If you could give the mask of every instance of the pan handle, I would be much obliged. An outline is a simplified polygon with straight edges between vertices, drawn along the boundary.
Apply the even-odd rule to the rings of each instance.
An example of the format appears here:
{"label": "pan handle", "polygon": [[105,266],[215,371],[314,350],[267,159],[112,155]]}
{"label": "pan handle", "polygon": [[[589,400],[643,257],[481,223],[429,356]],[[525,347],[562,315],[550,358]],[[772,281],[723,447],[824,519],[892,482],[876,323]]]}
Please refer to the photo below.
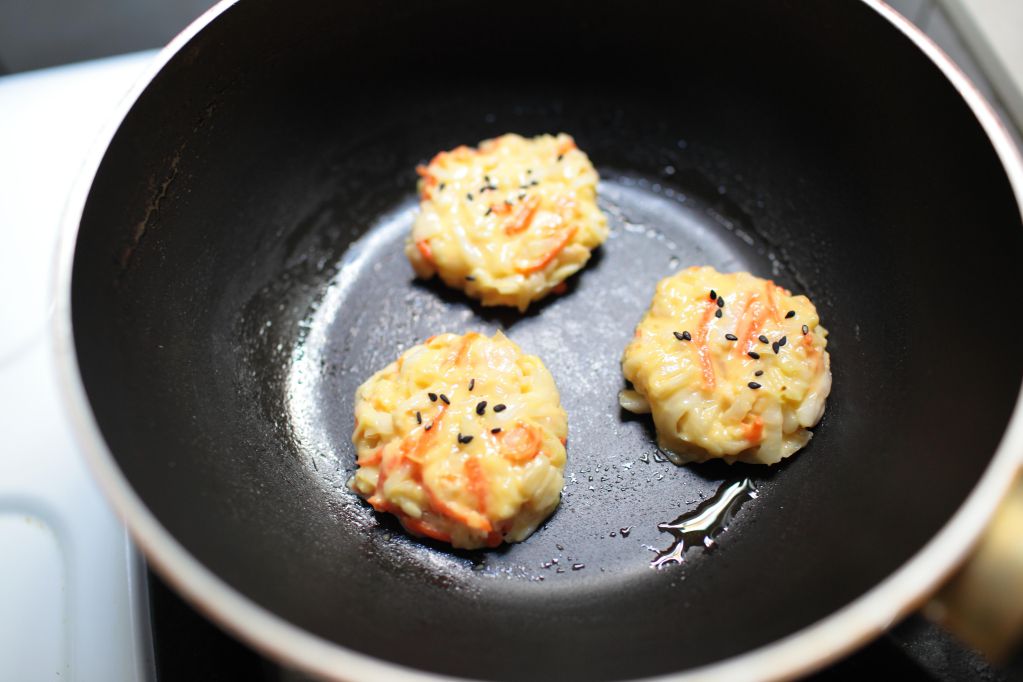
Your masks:
{"label": "pan handle", "polygon": [[924,613],[995,663],[1005,662],[1017,649],[1023,630],[1023,477],[1018,476],[974,551],[958,571],[925,606]]}

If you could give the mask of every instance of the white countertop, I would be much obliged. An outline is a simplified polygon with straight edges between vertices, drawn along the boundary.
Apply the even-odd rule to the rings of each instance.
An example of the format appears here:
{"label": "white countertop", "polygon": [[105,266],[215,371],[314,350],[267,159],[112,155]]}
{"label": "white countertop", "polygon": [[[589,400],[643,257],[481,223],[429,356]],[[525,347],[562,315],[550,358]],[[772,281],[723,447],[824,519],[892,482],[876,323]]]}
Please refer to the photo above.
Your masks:
{"label": "white countertop", "polygon": [[143,569],[123,529],[92,481],[74,443],[59,400],[49,335],[58,232],[65,199],[84,157],[117,104],[154,53],[148,52],[0,78],[0,271],[0,419],[0,570],[0,679],[24,682],[39,680],[72,680],[112,682],[146,679],[152,675],[146,600],[137,598],[136,591],[144,590]]}

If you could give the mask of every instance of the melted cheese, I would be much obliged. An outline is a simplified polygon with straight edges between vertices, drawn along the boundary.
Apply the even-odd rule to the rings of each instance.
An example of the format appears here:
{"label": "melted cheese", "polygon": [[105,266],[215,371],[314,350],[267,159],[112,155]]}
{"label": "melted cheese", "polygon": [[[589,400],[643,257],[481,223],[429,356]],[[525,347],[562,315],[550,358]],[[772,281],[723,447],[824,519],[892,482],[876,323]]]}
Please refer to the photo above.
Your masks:
{"label": "melted cheese", "polygon": [[524,311],[530,303],[545,296],[586,263],[592,250],[605,241],[608,231],[606,218],[596,205],[597,174],[588,158],[567,134],[544,135],[528,140],[513,133],[482,142],[477,150],[465,146],[437,154],[427,167],[419,167],[421,206],[405,250],[418,276],[428,279],[437,273],[447,285],[462,290],[486,305],[508,305]]}
{"label": "melted cheese", "polygon": [[536,356],[526,355],[500,332],[491,339],[472,332],[463,336],[442,334],[414,347],[362,384],[356,392],[354,441],[359,468],[349,485],[378,511],[394,513],[409,532],[450,543],[457,548],[474,548],[524,540],[558,506],[566,452],[567,420],[552,376]]}
{"label": "melted cheese", "polygon": [[660,446],[678,463],[719,457],[731,461],[773,464],[801,449],[812,437],[808,429],[820,420],[831,385],[830,359],[826,349],[827,331],[819,323],[817,312],[810,300],[747,273],[722,274],[709,267],[692,267],[660,281],[652,302],[622,358],[623,374],[635,387],[620,394],[620,405],[633,412],[652,412]]}

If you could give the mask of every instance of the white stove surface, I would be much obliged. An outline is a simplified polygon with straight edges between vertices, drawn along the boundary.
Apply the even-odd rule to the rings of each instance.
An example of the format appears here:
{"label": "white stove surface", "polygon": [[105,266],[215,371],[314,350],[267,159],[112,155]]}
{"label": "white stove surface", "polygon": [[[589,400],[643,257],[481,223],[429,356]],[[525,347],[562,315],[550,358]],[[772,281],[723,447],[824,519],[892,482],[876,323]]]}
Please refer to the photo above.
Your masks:
{"label": "white stove surface", "polygon": [[123,528],[92,481],[72,437],[60,402],[50,342],[57,240],[64,203],[84,157],[137,76],[156,53],[148,52],[0,78],[0,292],[0,465],[0,679],[16,681],[63,680],[109,682],[152,678],[152,662],[142,565]]}

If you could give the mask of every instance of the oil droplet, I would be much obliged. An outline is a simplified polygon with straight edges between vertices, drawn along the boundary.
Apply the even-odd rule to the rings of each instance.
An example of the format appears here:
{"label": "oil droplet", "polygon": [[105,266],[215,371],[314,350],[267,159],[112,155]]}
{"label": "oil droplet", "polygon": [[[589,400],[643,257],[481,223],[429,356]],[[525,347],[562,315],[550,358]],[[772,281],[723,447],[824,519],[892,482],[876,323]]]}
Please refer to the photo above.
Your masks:
{"label": "oil droplet", "polygon": [[628,537],[631,532],[632,528],[631,526],[629,527],[624,527],[619,529],[619,531],[622,537]]}
{"label": "oil droplet", "polygon": [[734,516],[745,501],[757,496],[756,486],[747,478],[740,481],[724,484],[714,496],[700,504],[696,509],[683,514],[670,523],[658,523],[658,529],[673,535],[675,539],[671,546],[665,550],[658,552],[657,556],[651,563],[651,567],[660,568],[672,562],[681,564],[686,549],[690,546],[701,544],[708,548],[714,544],[714,538],[726,529]]}
{"label": "oil droplet", "polygon": [[560,544],[556,544],[556,548],[560,551],[564,551],[564,547]]}
{"label": "oil droplet", "polygon": [[572,565],[572,570],[575,571],[581,570],[581,569],[585,568],[585,564],[579,563],[577,563]]}

